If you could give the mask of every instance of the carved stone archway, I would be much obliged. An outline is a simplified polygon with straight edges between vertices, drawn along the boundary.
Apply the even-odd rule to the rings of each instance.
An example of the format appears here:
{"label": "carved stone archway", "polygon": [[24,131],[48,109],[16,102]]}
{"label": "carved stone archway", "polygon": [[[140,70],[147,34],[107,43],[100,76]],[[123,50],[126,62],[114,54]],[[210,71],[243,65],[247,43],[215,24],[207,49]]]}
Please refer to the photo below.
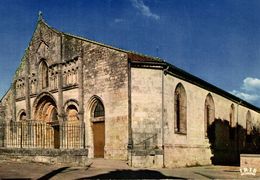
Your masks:
{"label": "carved stone archway", "polygon": [[33,106],[34,112],[34,119],[39,121],[50,122],[54,122],[58,120],[57,115],[57,107],[55,99],[48,93],[41,93],[36,99]]}
{"label": "carved stone archway", "polygon": [[49,141],[53,143],[54,148],[60,148],[60,127],[58,119],[57,107],[56,102],[52,95],[46,92],[45,92],[41,94],[36,98],[36,99],[33,106],[34,114],[34,120],[39,121],[43,123],[46,123],[49,127],[50,132],[47,134],[50,136],[46,136],[47,141]]}

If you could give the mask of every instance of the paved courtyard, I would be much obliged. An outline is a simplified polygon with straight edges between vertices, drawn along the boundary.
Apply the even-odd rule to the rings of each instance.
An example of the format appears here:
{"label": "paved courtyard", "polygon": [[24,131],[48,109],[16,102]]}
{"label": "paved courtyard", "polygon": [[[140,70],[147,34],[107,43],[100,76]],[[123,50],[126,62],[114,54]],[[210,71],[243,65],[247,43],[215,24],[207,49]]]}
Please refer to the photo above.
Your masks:
{"label": "paved courtyard", "polygon": [[255,176],[241,176],[240,174],[239,167],[231,166],[209,166],[189,167],[185,168],[163,169],[143,169],[131,168],[127,166],[125,162],[121,161],[106,160],[100,159],[95,159],[90,161],[89,166],[83,167],[75,167],[63,165],[51,165],[39,163],[28,163],[4,161],[0,162],[0,179],[46,179],[63,180],[70,179],[111,178],[154,178],[163,178],[200,179],[246,179],[250,178],[255,179],[260,179],[260,175],[259,171]]}

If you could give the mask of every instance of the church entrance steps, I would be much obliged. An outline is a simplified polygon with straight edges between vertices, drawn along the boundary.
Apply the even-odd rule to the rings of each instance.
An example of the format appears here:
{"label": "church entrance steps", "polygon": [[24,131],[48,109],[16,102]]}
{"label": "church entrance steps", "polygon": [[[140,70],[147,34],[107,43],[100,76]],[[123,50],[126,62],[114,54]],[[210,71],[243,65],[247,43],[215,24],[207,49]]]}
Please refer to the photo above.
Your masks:
{"label": "church entrance steps", "polygon": [[110,168],[117,169],[128,169],[130,168],[127,163],[127,161],[119,160],[115,160],[99,158],[95,158],[93,159],[89,159],[89,163],[91,164],[90,167],[95,168],[99,168],[97,169],[101,168],[101,169],[105,168],[105,169],[107,168],[112,169]]}

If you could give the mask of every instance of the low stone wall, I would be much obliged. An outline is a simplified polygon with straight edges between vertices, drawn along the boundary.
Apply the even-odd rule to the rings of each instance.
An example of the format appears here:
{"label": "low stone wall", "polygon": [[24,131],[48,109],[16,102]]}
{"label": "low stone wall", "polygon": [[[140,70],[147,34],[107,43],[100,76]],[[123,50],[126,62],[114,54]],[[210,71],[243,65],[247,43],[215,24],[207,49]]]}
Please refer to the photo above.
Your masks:
{"label": "low stone wall", "polygon": [[89,164],[88,159],[88,150],[86,149],[33,149],[13,148],[0,148],[0,160],[23,161],[21,162],[38,162],[52,164],[67,164],[77,166],[85,166]]}
{"label": "low stone wall", "polygon": [[162,168],[163,166],[163,159],[162,150],[159,149],[155,150],[138,150],[136,149],[131,151],[129,159],[129,165],[133,167],[142,168]]}
{"label": "low stone wall", "polygon": [[192,145],[177,145],[173,146],[165,146],[164,152],[165,158],[165,165],[167,168],[186,167],[192,166],[209,165],[211,164],[211,159],[210,159],[212,156],[211,151],[208,146]]}
{"label": "low stone wall", "polygon": [[260,154],[240,154],[240,167],[243,168],[256,168],[256,169],[259,173],[260,169]]}
{"label": "low stone wall", "polygon": [[164,151],[160,149],[154,150],[140,150],[136,149],[132,150],[130,154],[129,155],[129,165],[133,166],[134,167],[145,167],[160,168],[164,167],[168,168],[185,167],[194,166],[207,165],[211,165],[211,158],[212,156],[210,148],[208,146],[204,146],[194,145],[195,146],[188,145],[190,146],[184,145],[176,145],[174,146],[165,146]]}

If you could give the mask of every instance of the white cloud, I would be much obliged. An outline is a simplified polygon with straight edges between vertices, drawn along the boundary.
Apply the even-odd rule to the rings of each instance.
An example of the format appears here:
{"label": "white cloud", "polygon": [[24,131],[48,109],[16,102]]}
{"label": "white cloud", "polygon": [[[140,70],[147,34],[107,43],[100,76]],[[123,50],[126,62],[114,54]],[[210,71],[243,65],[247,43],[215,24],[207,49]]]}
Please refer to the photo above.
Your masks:
{"label": "white cloud", "polygon": [[155,20],[159,20],[160,18],[160,16],[151,12],[150,8],[146,5],[144,4],[143,0],[131,0],[133,6],[141,12],[144,16],[155,19]]}
{"label": "white cloud", "polygon": [[117,18],[115,20],[114,18],[114,23],[120,23],[124,21],[123,19]]}
{"label": "white cloud", "polygon": [[240,89],[238,90],[234,90],[230,92],[232,94],[244,100],[254,104],[260,106],[260,79],[256,78],[248,77],[243,80],[243,83]]}
{"label": "white cloud", "polygon": [[249,94],[247,93],[234,90],[230,92],[232,94],[244,100],[252,103],[255,102],[260,99],[260,96],[256,94]]}
{"label": "white cloud", "polygon": [[259,91],[260,89],[260,79],[249,77],[248,77],[243,80],[243,84],[242,89],[246,91]]}

